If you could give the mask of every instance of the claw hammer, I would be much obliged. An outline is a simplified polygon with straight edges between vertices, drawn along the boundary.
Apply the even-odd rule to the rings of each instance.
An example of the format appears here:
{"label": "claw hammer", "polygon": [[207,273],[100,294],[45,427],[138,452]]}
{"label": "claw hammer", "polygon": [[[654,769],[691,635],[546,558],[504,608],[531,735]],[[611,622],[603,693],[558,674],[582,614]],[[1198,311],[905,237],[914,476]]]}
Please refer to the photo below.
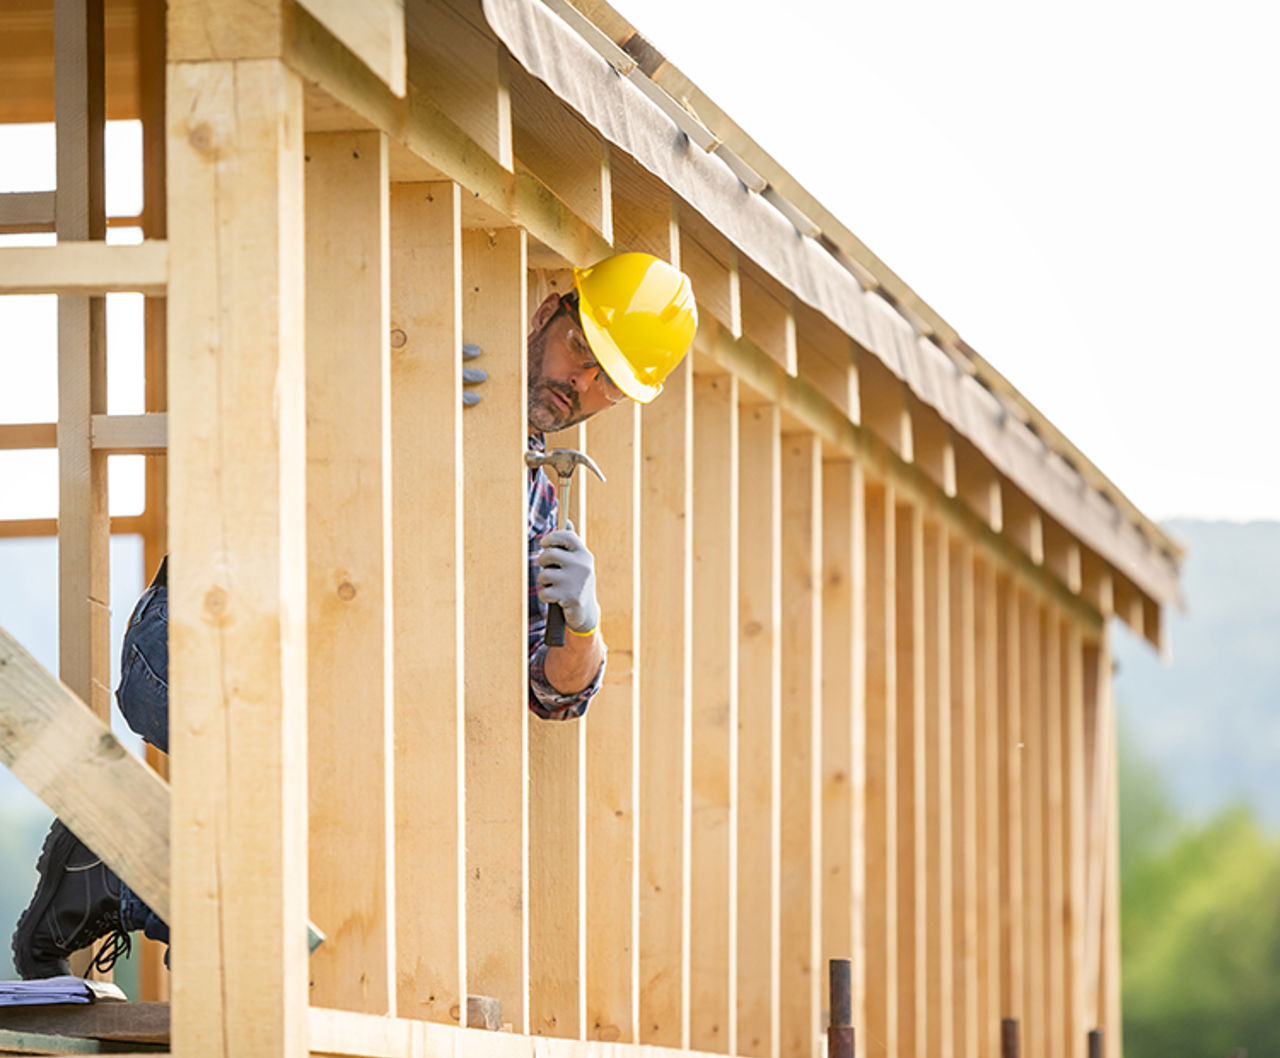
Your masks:
{"label": "claw hammer", "polygon": [[[543,453],[527,450],[524,456],[526,465],[531,471],[540,467],[551,467],[558,476],[557,497],[558,501],[557,530],[565,527],[573,473],[578,465],[587,466],[603,483],[606,478],[591,458],[581,451],[570,449],[556,449]],[[543,642],[550,646],[562,646],[565,640],[563,607],[553,602],[549,606]]]}

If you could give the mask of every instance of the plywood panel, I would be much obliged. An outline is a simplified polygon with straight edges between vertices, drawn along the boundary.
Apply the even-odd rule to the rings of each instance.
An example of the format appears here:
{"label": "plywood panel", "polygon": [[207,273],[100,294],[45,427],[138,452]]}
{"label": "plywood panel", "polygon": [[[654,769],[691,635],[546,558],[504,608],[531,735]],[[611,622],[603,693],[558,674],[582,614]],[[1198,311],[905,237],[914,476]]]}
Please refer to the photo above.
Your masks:
{"label": "plywood panel", "polygon": [[781,891],[780,978],[781,1054],[810,1055],[818,1044],[819,990],[826,978],[816,964],[820,956],[820,910],[819,841],[821,834],[821,592],[822,576],[821,441],[814,434],[785,435],[782,445],[782,629],[781,829]]}
{"label": "plywood panel", "polygon": [[463,333],[483,350],[490,379],[482,403],[468,409],[463,419],[465,562],[465,673],[467,880],[467,992],[499,998],[505,1020],[519,1031],[528,1031],[528,943],[526,870],[528,861],[528,721],[526,472],[522,456],[527,441],[525,348],[528,318],[526,295],[526,234],[510,227],[493,231],[463,231]]}
{"label": "plywood panel", "polygon": [[638,899],[636,868],[639,700],[639,568],[640,406],[627,402],[585,424],[588,449],[609,480],[604,485],[594,481],[585,499],[598,571],[598,590],[603,634],[610,648],[604,683],[585,718],[586,817],[585,1034],[591,1040],[634,1042],[635,1030]]}
{"label": "plywood panel", "polygon": [[686,863],[688,834],[689,726],[691,717],[690,650],[692,467],[692,371],[689,357],[667,380],[662,396],[642,410],[641,613],[640,803],[644,806],[640,819],[640,1041],[669,1046],[687,1045],[686,946],[689,926]]}
{"label": "plywood panel", "polygon": [[924,990],[926,1016],[924,1053],[947,1058],[954,1054],[953,905],[955,890],[952,853],[954,826],[952,786],[952,665],[950,549],[946,530],[932,521],[924,527],[924,599],[925,647],[924,711],[925,845],[926,952]]}
{"label": "plywood panel", "polygon": [[743,405],[740,410],[740,495],[756,513],[739,521],[739,694],[737,991],[738,1051],[744,1055],[761,1056],[777,1054],[777,963],[779,914],[777,856],[779,841],[778,751],[781,722],[781,451],[779,410],[774,405]]}
{"label": "plywood panel", "polygon": [[865,1024],[865,964],[863,950],[865,891],[865,533],[863,503],[863,470],[857,462],[839,459],[826,461],[823,468],[822,521],[823,568],[822,573],[822,816],[821,866],[822,952],[817,973],[824,978],[831,958],[850,958],[853,996],[852,1020],[856,1026]]}
{"label": "plywood panel", "polygon": [[926,650],[923,525],[922,511],[913,504],[898,504],[896,511],[896,614],[897,742],[896,746],[898,898],[897,911],[899,1046],[901,1055],[923,1058],[926,1042],[928,952],[926,835],[925,682]]}
{"label": "plywood panel", "polygon": [[[313,1000],[321,1005],[377,1013],[394,1013],[394,908],[389,903],[393,814],[387,779],[393,703],[391,676],[390,466],[389,255],[385,138],[379,133],[310,134],[306,139],[308,510],[308,665],[312,683],[308,718],[311,914],[329,940],[311,960]],[[352,724],[353,708],[362,720]]]}
{"label": "plywood panel", "polygon": [[866,1054],[886,1058],[899,1054],[898,1013],[899,966],[898,925],[898,726],[895,497],[891,483],[869,483],[866,492],[866,560],[867,582],[866,757],[866,962],[868,968],[866,998]]}
{"label": "plywood panel", "polygon": [[394,668],[397,1008],[403,1016],[444,1022],[465,999],[464,805],[463,782],[463,467],[461,402],[461,271],[460,188],[448,183],[392,185],[390,198],[392,480],[395,656]]}
{"label": "plywood panel", "polygon": [[699,1051],[730,1053],[735,1032],[737,878],[736,843],[737,808],[738,572],[738,500],[739,494],[738,387],[733,375],[694,378],[693,605],[691,852],[690,1044]]}
{"label": "plywood panel", "polygon": [[306,563],[302,92],[297,77],[276,62],[173,64],[169,68],[168,161],[172,187],[170,242],[178,250],[169,286],[170,411],[170,584],[173,926],[173,1047],[185,1055],[226,1055],[232,1026],[254,1025],[253,1039],[239,1038],[242,1052],[262,1056],[304,1052],[307,1032]]}

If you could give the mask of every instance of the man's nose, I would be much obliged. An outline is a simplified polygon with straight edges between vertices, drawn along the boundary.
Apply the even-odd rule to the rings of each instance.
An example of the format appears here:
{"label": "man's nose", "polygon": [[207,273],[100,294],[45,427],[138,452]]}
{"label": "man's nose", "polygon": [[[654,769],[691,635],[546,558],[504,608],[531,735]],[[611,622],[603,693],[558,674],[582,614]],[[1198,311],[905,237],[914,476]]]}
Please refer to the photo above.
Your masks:
{"label": "man's nose", "polygon": [[570,381],[574,389],[581,393],[586,393],[590,388],[594,381],[594,369],[588,369],[584,367],[580,367],[572,373]]}

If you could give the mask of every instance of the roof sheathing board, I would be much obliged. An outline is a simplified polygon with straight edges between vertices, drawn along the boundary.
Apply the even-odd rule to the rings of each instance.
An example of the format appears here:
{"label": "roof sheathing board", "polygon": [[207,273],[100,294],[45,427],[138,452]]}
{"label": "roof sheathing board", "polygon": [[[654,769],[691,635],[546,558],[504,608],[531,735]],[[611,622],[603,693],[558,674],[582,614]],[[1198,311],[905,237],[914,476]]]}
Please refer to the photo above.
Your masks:
{"label": "roof sheathing board", "polygon": [[1060,475],[1048,473],[1049,446],[1021,422],[1029,417],[1024,406],[1009,407],[919,332],[893,304],[861,285],[852,273],[820,243],[801,234],[791,221],[760,195],[750,191],[720,157],[697,147],[651,99],[629,77],[625,77],[540,0],[482,0],[486,19],[517,60],[611,142],[631,155],[707,219],[745,255],[875,356],[960,434],[970,439],[1001,473],[1081,541],[1103,555],[1160,604],[1177,602],[1177,548],[1152,526],[1134,524],[1077,474],[1078,487],[1066,489]]}

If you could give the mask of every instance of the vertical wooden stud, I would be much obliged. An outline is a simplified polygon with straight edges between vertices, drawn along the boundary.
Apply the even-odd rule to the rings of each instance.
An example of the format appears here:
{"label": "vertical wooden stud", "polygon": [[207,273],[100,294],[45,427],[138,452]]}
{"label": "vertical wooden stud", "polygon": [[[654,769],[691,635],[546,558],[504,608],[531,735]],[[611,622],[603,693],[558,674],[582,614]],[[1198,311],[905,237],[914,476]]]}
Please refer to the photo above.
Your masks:
{"label": "vertical wooden stud", "polygon": [[1110,660],[1106,641],[1087,643],[1084,650],[1084,696],[1086,763],[1086,835],[1085,839],[1086,891],[1084,937],[1084,999],[1086,1025],[1100,1026],[1104,1013],[1100,992],[1100,966],[1103,949],[1107,792],[1110,782],[1108,768],[1111,757],[1109,745],[1111,730],[1107,708],[1107,688],[1110,675]]}
{"label": "vertical wooden stud", "polygon": [[454,1007],[465,1008],[465,967],[463,707],[463,466],[461,388],[461,274],[460,189],[452,183],[393,184],[390,195],[391,255],[391,395],[395,674],[394,721],[397,1008],[404,1017],[447,1022]]}
{"label": "vertical wooden stud", "polygon": [[946,529],[931,521],[924,526],[924,608],[925,626],[924,733],[925,823],[926,935],[928,943],[925,959],[926,1040],[924,1054],[948,1058],[954,1054],[953,905],[955,890],[952,853],[954,822],[952,788],[952,727],[951,676],[952,664],[950,549]]}
{"label": "vertical wooden stud", "polygon": [[[59,677],[103,720],[110,718],[109,527],[106,454],[91,448],[91,416],[106,412],[106,339],[105,298],[59,296],[58,311],[59,613]],[[103,240],[106,228],[103,153],[105,110],[104,51],[104,12],[102,0],[57,0],[54,6],[56,153],[55,229],[58,241]]]}
{"label": "vertical wooden stud", "polygon": [[738,658],[737,607],[739,453],[738,448],[738,385],[733,375],[695,376],[693,421],[695,453],[693,503],[693,630],[691,860],[690,1043],[695,1050],[724,1053],[733,1051],[736,936],[736,771]]}
{"label": "vertical wooden stud", "polygon": [[867,1052],[875,1058],[887,1058],[899,1054],[898,995],[899,986],[898,903],[898,721],[896,584],[897,578],[895,509],[896,501],[891,482],[869,484],[866,491],[866,823],[866,962],[867,966],[866,1019]]}
{"label": "vertical wooden stud", "polygon": [[[530,717],[528,738],[529,772],[528,800],[529,854],[529,980],[530,1028],[531,1034],[575,1039],[580,1037],[581,892],[580,852],[583,768],[581,723],[557,722]],[[584,516],[587,496],[599,481],[581,469],[574,475],[567,515],[590,548],[597,538]],[[585,427],[580,424],[546,436],[547,449],[565,448],[586,451]]]}
{"label": "vertical wooden stud", "polygon": [[859,463],[841,458],[828,459],[823,468],[822,525],[823,562],[822,665],[822,952],[818,965],[820,974],[833,958],[851,959],[852,1019],[854,1025],[865,1025],[865,962],[862,957],[865,896],[865,590],[865,531],[863,503],[863,470]]}
{"label": "vertical wooden stud", "polygon": [[1021,1041],[1029,1053],[1044,1054],[1046,1007],[1044,963],[1045,939],[1043,865],[1043,720],[1042,712],[1040,605],[1036,597],[1025,591],[1019,598],[1019,611],[1021,740],[1022,852],[1024,959],[1023,1005]]}
{"label": "vertical wooden stud", "polygon": [[1065,977],[1064,948],[1065,895],[1063,766],[1062,619],[1053,608],[1047,607],[1042,613],[1041,685],[1043,725],[1042,736],[1044,826],[1043,831],[1044,898],[1042,915],[1045,924],[1044,967],[1044,994],[1047,1007],[1044,1053],[1049,1058],[1065,1058]]}
{"label": "vertical wooden stud", "polygon": [[[394,1013],[394,919],[388,891],[394,868],[387,774],[393,692],[388,683],[392,647],[389,434],[390,389],[388,200],[385,138],[378,132],[311,134],[306,141],[309,672],[312,680],[309,715],[311,915],[330,940],[311,960],[313,1001],[320,1005],[376,1013]],[[352,724],[352,708],[358,708],[360,723]]]}
{"label": "vertical wooden stud", "polygon": [[170,276],[169,280],[171,565],[170,582],[173,916],[172,1033],[176,1052],[221,1057],[235,1047],[243,1054],[304,1056],[308,1051],[306,711],[307,707],[306,492],[302,86],[296,75],[274,60],[169,64]]}
{"label": "vertical wooden stud", "polygon": [[463,232],[463,334],[483,349],[491,381],[480,404],[468,409],[463,418],[465,575],[465,701],[467,991],[500,999],[504,1020],[525,1034],[529,1029],[527,892],[528,836],[528,679],[527,630],[528,612],[527,475],[522,458],[526,445],[527,237],[521,228]]}
{"label": "vertical wooden stud", "polygon": [[923,515],[916,504],[899,504],[896,511],[896,607],[897,737],[898,933],[899,1045],[902,1055],[923,1057],[926,1040],[928,935],[926,929],[927,882],[925,856],[926,787],[925,768],[925,658],[926,654],[923,531]]}
{"label": "vertical wooden stud", "polygon": [[976,766],[978,774],[977,845],[978,891],[978,976],[977,980],[979,1025],[978,1053],[984,1058],[997,1058],[1000,1052],[1002,955],[1000,897],[1001,861],[1001,759],[999,678],[999,595],[995,570],[990,562],[980,560],[975,566],[975,622]]}
{"label": "vertical wooden stud", "polygon": [[587,514],[598,571],[598,595],[609,653],[604,684],[584,719],[586,784],[585,973],[585,1027],[588,1040],[635,1042],[638,894],[636,870],[639,704],[640,439],[640,406],[626,402],[585,424],[588,449],[607,476],[605,485],[595,481],[587,494]]}
{"label": "vertical wooden stud", "polygon": [[1023,832],[1021,678],[1021,623],[1019,617],[1019,589],[1009,578],[999,582],[997,621],[999,667],[1000,783],[1000,855],[1001,1017],[1021,1020],[1023,1014],[1024,950],[1023,880],[1022,861]]}
{"label": "vertical wooden stud", "polygon": [[1066,870],[1063,916],[1065,931],[1065,1036],[1063,1053],[1069,1058],[1083,1058],[1087,1029],[1084,1005],[1084,941],[1086,886],[1086,860],[1085,829],[1087,824],[1085,782],[1084,711],[1084,661],[1082,636],[1078,625],[1067,621],[1064,630],[1062,648],[1063,708],[1061,751],[1062,755],[1064,814],[1063,825],[1064,859]]}
{"label": "vertical wooden stud", "polygon": [[965,539],[958,537],[951,539],[950,592],[952,759],[951,803],[952,809],[953,914],[954,1050],[958,1058],[977,1058],[979,1035],[978,825],[977,722],[977,663],[975,573],[973,545]]}
{"label": "vertical wooden stud", "polygon": [[739,520],[739,687],[737,999],[738,1052],[760,1058],[778,1054],[777,959],[779,901],[775,868],[779,841],[777,747],[781,724],[781,457],[780,414],[776,404],[753,404],[740,407],[740,495],[755,515]]}
{"label": "vertical wooden stud", "polygon": [[821,824],[821,587],[822,579],[821,440],[813,434],[794,434],[782,438],[782,697],[781,764],[782,862],[780,971],[781,1053],[807,1055],[817,1047],[823,976],[817,964],[820,954],[820,876],[817,870]]}
{"label": "vertical wooden stud", "polygon": [[691,650],[692,378],[690,357],[667,379],[662,397],[642,409],[641,614],[640,802],[644,809],[640,817],[640,1041],[673,1047],[687,1046],[687,980],[688,894],[685,883],[687,870],[690,695]]}

